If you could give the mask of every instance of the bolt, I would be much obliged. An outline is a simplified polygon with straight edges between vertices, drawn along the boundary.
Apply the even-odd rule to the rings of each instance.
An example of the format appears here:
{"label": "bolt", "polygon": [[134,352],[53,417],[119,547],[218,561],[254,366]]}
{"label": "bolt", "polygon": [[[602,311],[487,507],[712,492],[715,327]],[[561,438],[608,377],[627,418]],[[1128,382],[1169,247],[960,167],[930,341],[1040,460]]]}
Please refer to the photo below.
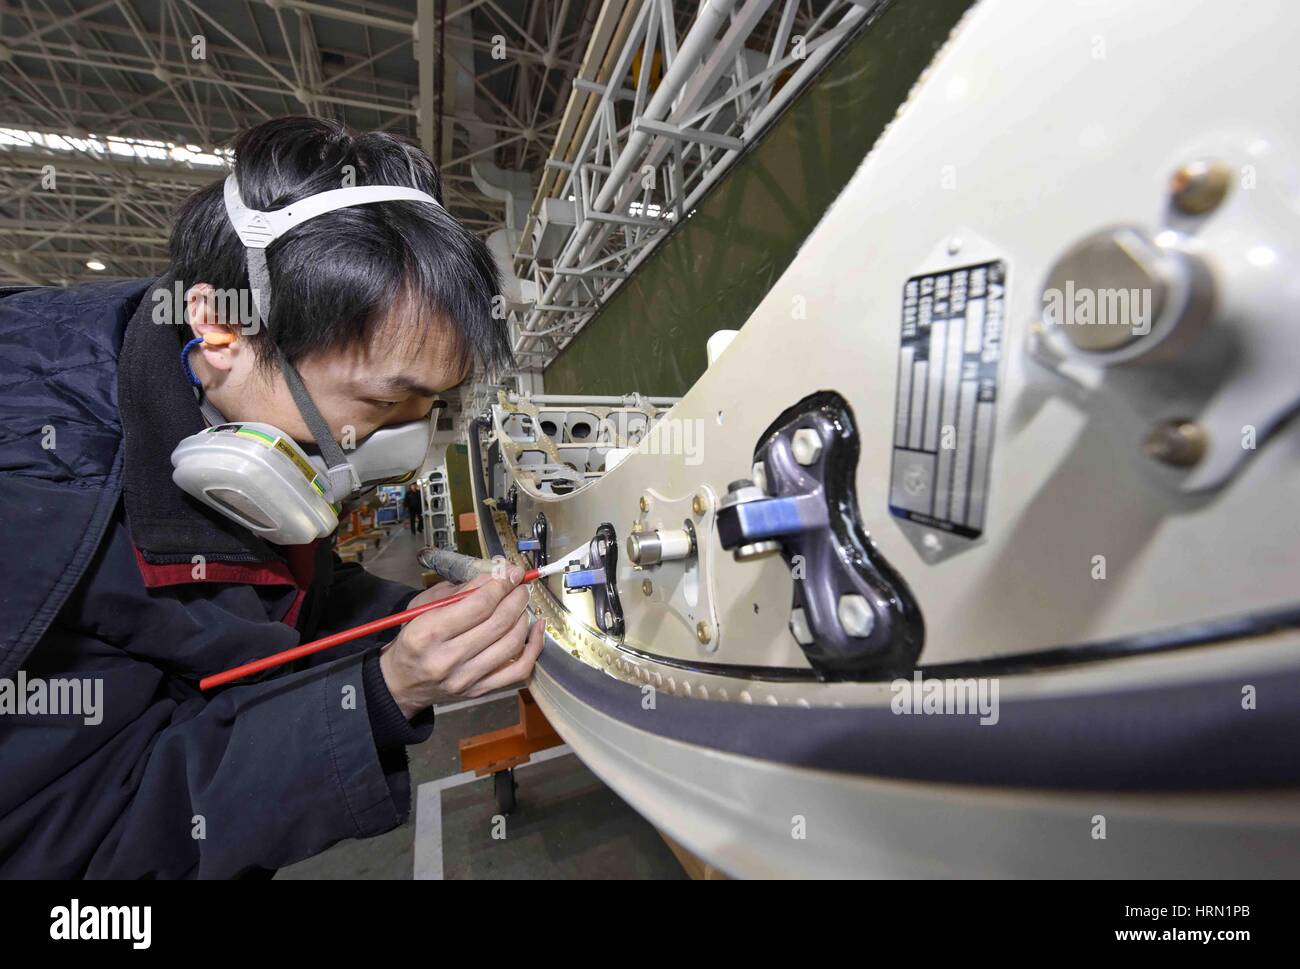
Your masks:
{"label": "bolt", "polygon": [[610,611],[604,611],[604,623],[607,628],[614,626],[614,614]]}
{"label": "bolt", "polygon": [[789,625],[790,629],[796,640],[802,646],[811,645],[814,641],[811,631],[807,622],[806,614],[802,608],[796,608],[792,610]]}
{"label": "bolt", "polygon": [[796,461],[803,466],[810,466],[818,460],[822,449],[821,439],[815,430],[807,428],[801,428],[795,431],[791,441],[791,448]]}
{"label": "bolt", "polygon": [[1225,163],[1215,160],[1197,160],[1182,165],[1172,176],[1170,182],[1171,199],[1176,208],[1186,214],[1199,215],[1212,211],[1222,203],[1231,185],[1232,172]]}
{"label": "bolt", "polygon": [[[1169,296],[1169,258],[1147,234],[1136,229],[1120,226],[1099,231],[1080,240],[1062,255],[1051,269],[1042,294],[1044,310],[1043,323],[1050,329],[1054,329],[1075,348],[1086,353],[1106,353],[1118,351],[1149,335],[1162,315]],[[1062,294],[1088,292],[1096,294],[1105,291],[1139,294],[1142,298],[1129,303],[1126,311],[1119,307],[1120,319],[1105,318],[1107,325],[1089,325],[1077,321],[1073,306],[1058,298]],[[1102,317],[1091,317],[1093,323],[1100,324]]]}
{"label": "bolt", "polygon": [[706,644],[710,642],[712,638],[712,632],[708,623],[702,621],[697,623],[696,628],[696,632],[697,638],[701,644]]}
{"label": "bolt", "polygon": [[651,579],[644,579],[641,584],[641,590],[644,596],[649,597],[653,594],[653,585]]}
{"label": "bolt", "polygon": [[740,562],[760,559],[780,552],[782,546],[776,541],[763,541],[755,543],[740,545],[734,549],[733,554],[735,561]]}
{"label": "bolt", "polygon": [[755,486],[765,493],[767,492],[767,484],[765,466],[763,462],[755,462],[752,467],[751,476]]}
{"label": "bolt", "polygon": [[855,638],[864,638],[869,636],[874,626],[874,614],[866,598],[859,594],[847,594],[840,596],[837,608],[837,616],[844,631]]}
{"label": "bolt", "polygon": [[1148,434],[1143,445],[1144,451],[1151,459],[1173,467],[1186,468],[1197,464],[1203,457],[1208,445],[1208,438],[1203,428],[1194,422],[1183,419],[1170,419],[1155,425]]}
{"label": "bolt", "polygon": [[692,510],[694,514],[698,516],[702,515],[707,511],[708,505],[707,499],[704,493],[700,492],[695,495],[692,500]]}
{"label": "bolt", "polygon": [[639,507],[641,512],[644,513],[648,512],[650,505],[648,497],[644,495],[639,498]]}

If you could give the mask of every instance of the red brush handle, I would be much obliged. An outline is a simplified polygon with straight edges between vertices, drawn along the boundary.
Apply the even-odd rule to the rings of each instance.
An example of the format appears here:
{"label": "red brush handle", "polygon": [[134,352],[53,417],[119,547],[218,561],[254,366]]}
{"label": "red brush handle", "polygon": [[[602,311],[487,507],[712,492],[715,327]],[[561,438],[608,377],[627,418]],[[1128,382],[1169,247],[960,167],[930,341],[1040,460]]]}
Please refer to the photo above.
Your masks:
{"label": "red brush handle", "polygon": [[[198,686],[202,690],[207,690],[333,647],[375,633],[403,624],[429,611],[453,604],[473,594],[478,589],[470,589],[357,626],[221,672],[201,679]],[[538,569],[527,571],[520,584],[531,582],[538,577]]]}

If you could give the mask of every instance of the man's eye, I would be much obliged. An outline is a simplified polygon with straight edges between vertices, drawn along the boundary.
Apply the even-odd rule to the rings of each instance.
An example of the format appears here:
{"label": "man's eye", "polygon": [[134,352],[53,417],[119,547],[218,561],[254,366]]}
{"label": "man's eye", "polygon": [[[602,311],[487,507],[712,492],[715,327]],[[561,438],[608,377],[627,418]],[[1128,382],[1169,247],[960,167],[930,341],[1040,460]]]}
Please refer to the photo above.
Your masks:
{"label": "man's eye", "polygon": [[397,406],[401,401],[393,401],[373,399],[369,399],[365,402],[378,409],[388,409]]}

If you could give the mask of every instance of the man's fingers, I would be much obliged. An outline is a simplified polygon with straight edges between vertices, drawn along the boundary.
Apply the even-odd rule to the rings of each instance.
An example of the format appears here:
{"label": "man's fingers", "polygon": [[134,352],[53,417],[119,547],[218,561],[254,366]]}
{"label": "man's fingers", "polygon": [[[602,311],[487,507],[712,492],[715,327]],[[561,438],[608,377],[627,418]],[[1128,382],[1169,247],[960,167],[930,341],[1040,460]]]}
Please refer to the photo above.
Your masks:
{"label": "man's fingers", "polygon": [[419,637],[434,637],[447,641],[486,622],[494,613],[501,602],[517,588],[506,580],[493,579],[489,576],[479,576],[467,585],[473,588],[472,594],[459,601],[416,618],[410,625],[413,634]]}
{"label": "man's fingers", "polygon": [[490,580],[490,576],[480,575],[468,582],[459,584],[449,581],[443,581],[423,591],[412,599],[408,608],[412,608],[426,603],[439,600],[459,592],[481,587],[485,582]]}
{"label": "man's fingers", "polygon": [[448,676],[446,683],[453,692],[460,692],[475,684],[480,679],[517,658],[524,649],[529,629],[528,614],[521,613],[509,631],[495,642],[469,658]]}
{"label": "man's fingers", "polygon": [[458,666],[485,650],[507,635],[526,609],[528,601],[528,587],[518,586],[500,601],[489,617],[449,640],[447,647]]}
{"label": "man's fingers", "polygon": [[465,694],[472,697],[481,696],[527,680],[531,673],[544,644],[544,622],[539,619],[534,623],[521,656],[475,683]]}

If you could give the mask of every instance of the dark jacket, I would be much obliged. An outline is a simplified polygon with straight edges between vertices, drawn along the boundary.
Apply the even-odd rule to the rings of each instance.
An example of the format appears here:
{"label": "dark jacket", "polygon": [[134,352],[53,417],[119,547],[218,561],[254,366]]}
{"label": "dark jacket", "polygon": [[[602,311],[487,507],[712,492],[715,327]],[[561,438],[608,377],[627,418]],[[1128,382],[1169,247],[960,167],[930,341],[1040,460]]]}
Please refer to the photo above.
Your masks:
{"label": "dark jacket", "polygon": [[[51,877],[224,877],[265,872],[313,855],[341,839],[379,834],[402,822],[410,797],[404,745],[428,738],[432,712],[408,724],[378,674],[378,641],[364,639],[207,694],[197,690],[200,677],[404,608],[416,591],[339,563],[327,544],[277,549],[183,494],[171,481],[170,452],[180,439],[205,425],[180,365],[181,329],[152,321],[155,299],[147,280],[9,292],[0,298],[0,513],[5,529],[0,571],[0,875]],[[13,711],[20,676],[54,693],[56,679],[103,691],[97,715]]]}
{"label": "dark jacket", "polygon": [[418,491],[413,491],[408,488],[403,494],[403,500],[406,511],[411,518],[416,518],[421,516],[422,512],[422,502],[421,497]]}

